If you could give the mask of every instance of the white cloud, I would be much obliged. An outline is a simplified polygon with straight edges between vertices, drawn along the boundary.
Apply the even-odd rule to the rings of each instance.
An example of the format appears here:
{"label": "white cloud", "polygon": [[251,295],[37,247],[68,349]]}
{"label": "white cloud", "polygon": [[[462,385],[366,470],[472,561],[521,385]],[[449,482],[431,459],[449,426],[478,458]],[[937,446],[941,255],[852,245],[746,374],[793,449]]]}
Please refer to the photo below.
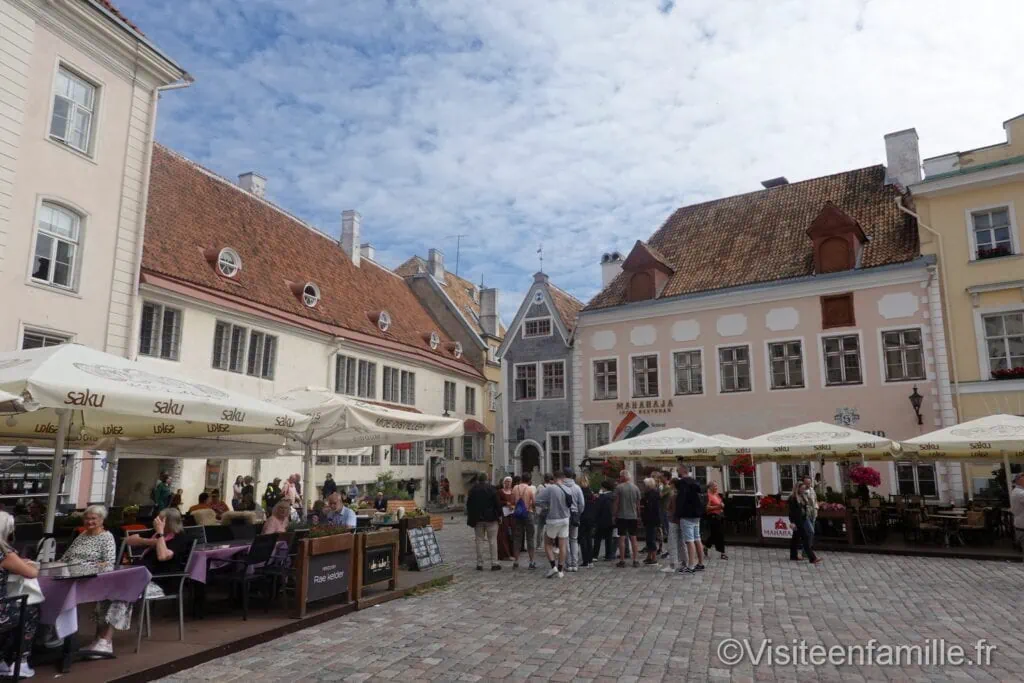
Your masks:
{"label": "white cloud", "polygon": [[600,288],[599,254],[647,238],[677,205],[759,188],[760,180],[784,174],[792,180],[884,162],[883,133],[916,125],[925,156],[1001,141],[1001,121],[1024,111],[1016,4],[945,1],[872,2],[657,0],[612,3],[536,0],[496,3],[443,0],[386,3],[301,0],[177,0],[169,4],[123,0],[118,4],[150,37],[198,78],[195,87],[164,96],[158,138],[228,177],[254,169],[269,177],[269,197],[326,229],[337,230],[343,208],[358,208],[364,216],[364,231],[390,265],[439,245],[454,266],[455,234],[463,234],[461,274],[503,288],[502,313],[510,321],[537,265],[536,245],[544,243],[545,269],[557,284],[586,300]]}

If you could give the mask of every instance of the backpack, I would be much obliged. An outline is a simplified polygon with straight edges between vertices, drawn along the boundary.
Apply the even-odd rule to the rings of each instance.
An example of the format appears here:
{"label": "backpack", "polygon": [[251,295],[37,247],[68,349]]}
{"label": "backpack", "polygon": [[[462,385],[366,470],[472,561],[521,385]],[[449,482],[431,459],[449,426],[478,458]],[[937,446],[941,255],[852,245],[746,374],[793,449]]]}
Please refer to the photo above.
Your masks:
{"label": "backpack", "polygon": [[529,511],[526,506],[523,498],[520,498],[516,503],[513,513],[514,518],[518,520],[525,521],[529,519]]}

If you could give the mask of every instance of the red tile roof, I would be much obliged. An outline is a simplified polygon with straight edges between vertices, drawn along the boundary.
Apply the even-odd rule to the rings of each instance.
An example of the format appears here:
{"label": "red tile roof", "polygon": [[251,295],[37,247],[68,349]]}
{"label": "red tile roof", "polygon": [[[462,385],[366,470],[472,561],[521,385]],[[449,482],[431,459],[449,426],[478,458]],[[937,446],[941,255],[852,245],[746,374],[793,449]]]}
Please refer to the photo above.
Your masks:
{"label": "red tile roof", "polygon": [[556,308],[558,314],[569,333],[571,335],[574,329],[577,317],[584,304],[570,294],[553,285],[548,281],[548,289]]}
{"label": "red tile roof", "polygon": [[[477,334],[484,334],[479,319],[480,311],[479,287],[471,282],[448,271],[445,271],[445,285],[444,290],[449,297]],[[409,277],[418,273],[427,273],[427,262],[419,256],[413,256],[395,269],[395,273],[404,277]],[[499,323],[499,337],[503,337],[505,332],[504,326]],[[475,295],[470,295],[470,291],[474,291]]]}
{"label": "red tile roof", "polygon": [[[829,201],[855,219],[870,239],[862,253],[862,268],[869,268],[913,260],[920,254],[917,230],[911,219],[900,211],[895,202],[900,193],[895,187],[884,185],[885,167],[878,165],[687,206],[676,210],[646,244],[675,271],[661,293],[661,298],[810,275],[814,273],[812,245],[806,231]],[[611,307],[626,303],[627,274],[621,274],[588,303],[587,310]]]}
{"label": "red tile roof", "polygon": [[[254,196],[160,145],[154,145],[142,270],[235,301],[246,301],[264,311],[275,311],[290,320],[370,344],[399,349],[448,368],[479,375],[466,357],[455,359],[447,342],[453,341],[439,328],[402,278],[365,258],[357,268],[335,239],[316,230],[268,202]],[[227,246],[237,251],[243,263],[240,273],[230,280],[219,275],[210,259]],[[320,289],[321,299],[316,308],[306,308],[295,291],[311,281]],[[381,332],[369,315],[383,309],[389,311],[392,321],[388,333]],[[425,335],[437,330],[442,342],[437,351],[431,351]]]}

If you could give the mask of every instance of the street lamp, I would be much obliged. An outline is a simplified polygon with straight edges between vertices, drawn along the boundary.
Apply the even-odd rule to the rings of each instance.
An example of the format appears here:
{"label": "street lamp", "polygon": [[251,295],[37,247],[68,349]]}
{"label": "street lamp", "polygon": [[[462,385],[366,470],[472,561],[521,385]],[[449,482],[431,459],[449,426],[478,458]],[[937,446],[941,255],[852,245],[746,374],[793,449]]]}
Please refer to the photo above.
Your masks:
{"label": "street lamp", "polygon": [[908,398],[916,415],[917,419],[919,425],[923,425],[923,421],[921,413],[921,408],[923,401],[923,396],[919,394],[917,386],[914,385],[912,393]]}

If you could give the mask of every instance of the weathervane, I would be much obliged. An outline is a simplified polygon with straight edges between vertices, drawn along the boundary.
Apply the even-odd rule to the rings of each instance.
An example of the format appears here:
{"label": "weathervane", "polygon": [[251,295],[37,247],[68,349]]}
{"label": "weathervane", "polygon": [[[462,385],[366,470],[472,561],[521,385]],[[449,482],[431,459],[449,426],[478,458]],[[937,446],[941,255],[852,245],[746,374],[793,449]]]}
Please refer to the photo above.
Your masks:
{"label": "weathervane", "polygon": [[543,262],[544,258],[543,257],[543,244],[539,245],[536,253],[539,255],[540,268],[540,272],[544,272]]}

